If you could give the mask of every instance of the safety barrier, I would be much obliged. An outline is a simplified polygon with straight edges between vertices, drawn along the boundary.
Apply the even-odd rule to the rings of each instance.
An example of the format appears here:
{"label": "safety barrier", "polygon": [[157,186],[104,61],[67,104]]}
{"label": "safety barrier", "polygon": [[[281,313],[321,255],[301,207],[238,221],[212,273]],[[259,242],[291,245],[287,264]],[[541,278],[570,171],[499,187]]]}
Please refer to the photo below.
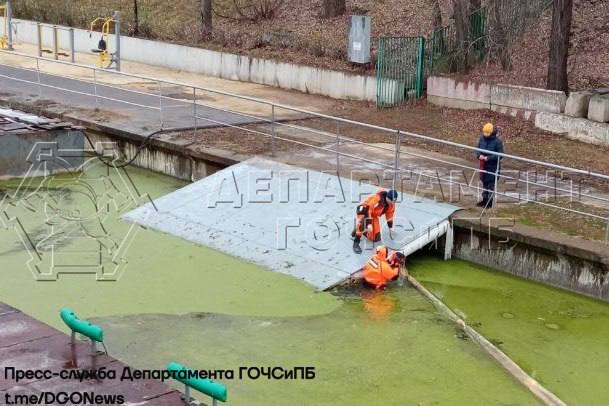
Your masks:
{"label": "safety barrier", "polygon": [[[51,89],[91,97],[98,109],[102,100],[158,112],[158,130],[163,131],[165,121],[164,112],[179,108],[192,120],[192,129],[197,133],[199,122],[205,122],[226,127],[238,129],[242,132],[267,138],[271,141],[271,154],[275,155],[277,141],[293,144],[335,155],[336,165],[335,170],[340,173],[341,159],[355,159],[361,162],[372,164],[382,170],[393,171],[395,183],[399,177],[416,176],[425,181],[454,186],[459,191],[482,192],[486,189],[471,181],[479,174],[491,174],[495,176],[494,197],[517,203],[530,203],[558,211],[558,215],[569,213],[606,224],[606,239],[609,240],[609,215],[599,214],[598,207],[609,210],[609,198],[607,194],[596,189],[596,185],[601,185],[603,191],[609,189],[609,175],[587,169],[575,168],[504,153],[497,153],[479,149],[475,147],[429,136],[370,124],[310,111],[266,100],[188,84],[140,75],[101,69],[96,67],[52,60],[0,49],[1,53],[35,60],[36,66],[27,70],[36,74],[36,79],[31,80],[9,75],[0,74],[4,78],[37,86],[39,97],[43,97],[43,89]],[[517,169],[492,173],[480,168],[478,164],[461,163],[430,153],[411,150],[402,144],[409,141],[435,148],[450,148],[462,156],[472,156],[476,152],[498,156],[505,161],[509,161]],[[48,77],[65,77],[42,71],[41,63],[62,64],[91,72],[92,80],[80,80],[91,85],[91,91],[80,91],[60,84],[56,85],[45,83],[41,78],[42,74]],[[259,111],[268,108],[269,114],[260,113],[256,115],[222,107],[205,102],[205,94],[253,103]],[[277,119],[276,110],[281,110],[323,120],[335,129],[330,131],[296,125]],[[150,82],[157,91],[151,92],[123,88],[110,82],[99,82],[100,75]],[[207,112],[214,110],[253,120],[268,127],[251,127],[234,124],[199,113],[202,108]],[[424,168],[406,168],[400,165],[400,157],[404,155],[450,169],[447,175]],[[328,139],[328,145],[322,146],[282,136],[279,129],[291,129]],[[345,134],[346,128],[386,135],[388,144],[369,144]],[[359,154],[340,150],[344,144],[359,144],[383,154],[392,154],[395,158],[393,162],[371,158],[366,152]],[[496,184],[500,181],[522,188],[522,192],[499,191]],[[163,88],[173,88],[173,94],[176,87],[183,89],[183,94],[192,96],[178,97],[164,94]],[[103,85],[104,89],[117,89],[123,91],[111,98],[107,91],[101,95],[97,88]],[[152,102],[142,103],[135,102],[132,95],[153,96]],[[568,202],[587,201],[590,208],[562,204],[562,199]],[[463,175],[453,177],[453,171]],[[472,174],[467,180],[466,172]],[[128,93],[128,97],[117,96]]]}
{"label": "safety barrier", "polygon": [[227,399],[227,390],[225,385],[208,379],[204,379],[193,377],[191,371],[186,367],[176,362],[172,362],[167,365],[166,369],[171,373],[172,373],[174,378],[185,385],[184,401],[190,405],[192,399],[190,393],[191,388],[211,397],[213,406],[216,406],[218,400],[225,403]]}
{"label": "safety barrier", "polygon": [[75,334],[78,333],[85,336],[91,340],[91,354],[97,354],[96,344],[97,342],[101,343],[104,348],[104,352],[107,354],[108,352],[105,346],[104,341],[103,329],[102,328],[87,321],[79,319],[76,315],[75,312],[68,308],[62,308],[60,311],[60,317],[71,330],[71,343],[75,345]]}

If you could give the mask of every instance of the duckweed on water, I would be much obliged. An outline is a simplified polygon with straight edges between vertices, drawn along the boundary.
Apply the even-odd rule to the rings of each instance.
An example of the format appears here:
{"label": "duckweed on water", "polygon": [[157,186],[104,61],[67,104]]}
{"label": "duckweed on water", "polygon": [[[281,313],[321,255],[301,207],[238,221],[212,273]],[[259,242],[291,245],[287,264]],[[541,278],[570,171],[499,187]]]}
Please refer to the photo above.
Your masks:
{"label": "duckweed on water", "polygon": [[[160,368],[172,360],[203,369],[237,369],[241,366],[315,366],[317,378],[310,381],[229,380],[230,404],[359,405],[382,404],[513,405],[536,404],[535,400],[470,341],[460,339],[454,328],[412,289],[393,288],[383,293],[318,293],[296,280],[164,234],[140,229],[128,250],[126,271],[117,282],[97,283],[93,275],[64,275],[56,282],[36,282],[25,265],[28,255],[12,228],[0,232],[0,260],[2,272],[0,299],[46,322],[63,329],[56,314],[61,306],[71,306],[83,317],[92,318],[105,327],[112,354],[138,368]],[[601,347],[606,346],[607,305],[484,270],[459,261],[443,262],[430,258],[416,258],[410,269],[439,296],[514,357],[516,361],[572,404],[590,404],[594,394],[609,398],[601,382],[608,365]],[[157,198],[184,185],[174,179],[131,168],[128,172],[139,190]],[[43,238],[46,228],[38,213],[20,207],[17,213],[36,238]],[[62,204],[69,210],[82,209],[83,200],[64,187]],[[131,226],[119,220],[119,212],[107,222],[111,233],[121,233]],[[88,169],[86,177],[98,178],[105,168]],[[16,186],[0,182],[0,188],[9,192]]]}

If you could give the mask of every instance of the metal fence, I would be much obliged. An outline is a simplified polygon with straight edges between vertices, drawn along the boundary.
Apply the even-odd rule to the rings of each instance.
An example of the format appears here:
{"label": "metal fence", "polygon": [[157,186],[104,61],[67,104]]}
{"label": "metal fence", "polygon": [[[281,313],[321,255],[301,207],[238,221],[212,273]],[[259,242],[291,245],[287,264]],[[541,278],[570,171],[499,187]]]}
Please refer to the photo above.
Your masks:
{"label": "metal fence", "polygon": [[421,37],[381,37],[379,43],[377,65],[377,107],[385,107],[398,105],[410,99],[422,97],[425,75],[424,67],[425,63],[425,39]]}
{"label": "metal fence", "polygon": [[[105,70],[91,66],[75,64],[7,51],[0,50],[0,55],[10,55],[32,61],[31,66],[26,69],[30,74],[30,79],[2,73],[0,77],[37,87],[39,97],[43,98],[49,90],[58,91],[89,98],[100,108],[105,101],[114,106],[128,106],[157,114],[158,128],[151,128],[151,132],[166,129],[166,116],[174,109],[181,109],[186,120],[192,120],[192,128],[197,128],[199,122],[209,122],[220,126],[237,128],[242,132],[271,141],[271,153],[275,155],[277,142],[306,147],[334,157],[335,161],[331,169],[339,173],[347,161],[370,165],[380,170],[394,173],[394,184],[401,178],[414,176],[427,181],[456,187],[460,191],[478,193],[484,191],[475,177],[484,172],[473,160],[459,161],[418,148],[410,148],[407,142],[424,143],[432,149],[436,147],[450,148],[456,156],[473,156],[475,152],[494,154],[474,147],[407,131],[379,126],[306,110],[270,101],[188,84],[121,72]],[[496,155],[518,171],[503,169],[497,176],[496,184],[509,184],[527,191],[523,194],[495,188],[495,198],[512,203],[529,203],[556,210],[555,215],[560,222],[567,213],[607,224],[607,239],[609,237],[609,197],[604,191],[609,191],[609,175],[586,169],[579,169],[504,153]],[[89,73],[89,80],[79,79],[88,85],[88,90],[70,89],[60,81],[56,84],[45,83],[45,78],[55,75],[40,69],[46,63],[63,65],[62,74],[56,76],[64,79],[70,69],[79,69]],[[208,95],[251,103],[264,113],[253,114],[208,103],[203,95]],[[277,118],[277,111],[286,111],[327,123],[323,130],[312,126],[303,126]],[[209,109],[255,120],[258,127],[244,126],[222,119],[215,119],[204,113]],[[151,91],[128,89],[100,79],[106,75],[124,82],[151,83]],[[288,130],[303,131],[313,137],[320,137],[328,141],[321,145],[293,138],[284,135]],[[370,144],[357,140],[356,132],[378,133],[386,141],[380,144]],[[192,96],[190,102],[162,90],[177,88]],[[402,163],[405,156],[421,162],[414,165]],[[587,203],[577,206],[561,204],[561,200]],[[134,102],[133,95],[144,95],[146,102]],[[119,93],[108,93],[108,89],[115,89]],[[598,214],[598,207],[603,208],[604,213]],[[103,86],[106,94],[99,92]],[[357,147],[347,150],[346,146]]]}

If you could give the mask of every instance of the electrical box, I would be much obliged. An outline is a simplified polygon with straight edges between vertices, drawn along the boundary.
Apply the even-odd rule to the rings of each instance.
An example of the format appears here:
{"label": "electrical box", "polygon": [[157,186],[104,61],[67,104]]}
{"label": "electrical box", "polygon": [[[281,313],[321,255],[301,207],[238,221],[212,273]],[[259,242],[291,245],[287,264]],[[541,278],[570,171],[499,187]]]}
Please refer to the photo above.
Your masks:
{"label": "electrical box", "polygon": [[349,21],[348,52],[348,60],[353,63],[365,64],[370,63],[371,59],[370,45],[371,41],[371,18],[368,16],[350,16]]}

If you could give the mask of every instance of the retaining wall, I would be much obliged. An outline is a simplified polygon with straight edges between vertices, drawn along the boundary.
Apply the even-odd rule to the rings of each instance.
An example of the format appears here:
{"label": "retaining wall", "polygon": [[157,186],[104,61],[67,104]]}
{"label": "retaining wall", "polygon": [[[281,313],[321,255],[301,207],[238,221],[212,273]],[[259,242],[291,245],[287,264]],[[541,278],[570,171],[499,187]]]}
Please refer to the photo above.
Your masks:
{"label": "retaining wall", "polygon": [[535,88],[501,84],[493,85],[472,81],[464,81],[447,77],[432,76],[427,79],[427,92],[429,101],[442,106],[467,109],[488,109],[515,116],[520,115],[527,119],[534,119],[535,114],[540,111],[556,113],[560,113],[564,111],[567,99],[566,94],[562,92]]}
{"label": "retaining wall", "polygon": [[490,102],[491,98],[491,86],[483,83],[468,81],[461,81],[446,77],[436,76],[432,76],[427,79],[427,97],[430,102],[434,104],[446,107],[466,109],[489,109],[491,106]]}
{"label": "retaining wall", "polygon": [[599,242],[585,241],[576,241],[547,233],[539,230],[518,225],[511,229],[502,228],[467,219],[456,218],[454,222],[454,257],[476,263],[523,278],[586,295],[609,302],[609,252],[606,245]]}
{"label": "retaining wall", "polygon": [[543,112],[536,114],[535,121],[536,127],[555,133],[564,134],[569,138],[593,144],[600,145],[609,146],[609,124],[605,123],[600,123],[582,118],[571,117],[563,114],[558,114]]}
{"label": "retaining wall", "polygon": [[[360,75],[287,63],[216,51],[130,37],[121,36],[121,59],[157,66],[197,73],[220,78],[250,82],[327,96],[339,99],[350,99],[376,101],[376,78],[372,76]],[[37,30],[35,21],[13,19],[17,29],[14,41],[37,45]],[[75,29],[75,52],[87,53],[97,46],[100,34],[95,32],[91,38],[86,30]],[[69,35],[67,31],[59,31],[59,47],[65,50],[69,49]],[[45,47],[52,47],[52,30],[46,26],[43,30],[43,43]],[[113,35],[108,43],[110,49],[114,50]]]}

